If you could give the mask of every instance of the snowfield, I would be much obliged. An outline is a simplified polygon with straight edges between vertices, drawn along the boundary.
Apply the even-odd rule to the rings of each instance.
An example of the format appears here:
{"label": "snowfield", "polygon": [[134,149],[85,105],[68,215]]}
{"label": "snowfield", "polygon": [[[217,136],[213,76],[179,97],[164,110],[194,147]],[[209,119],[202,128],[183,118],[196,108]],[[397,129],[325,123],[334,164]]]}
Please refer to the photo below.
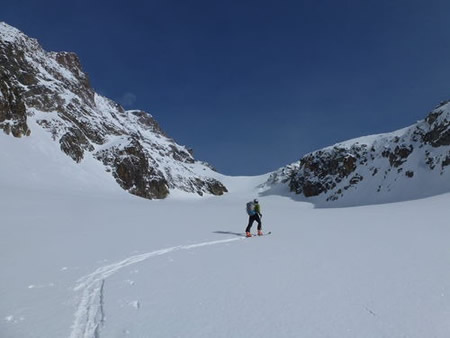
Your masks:
{"label": "snowfield", "polygon": [[321,209],[285,196],[261,196],[264,230],[273,232],[270,236],[248,239],[241,237],[247,222],[245,203],[263,192],[256,187],[267,180],[267,175],[256,177],[227,177],[215,174],[231,192],[222,197],[200,197],[179,192],[162,201],[145,200],[123,192],[98,163],[89,159],[78,165],[48,142],[54,142],[35,128],[32,137],[17,139],[1,134],[2,164],[0,168],[0,270],[0,337],[7,337],[299,337],[317,338],[326,337],[395,337],[450,337],[450,227],[448,221],[449,194],[406,202],[350,208]]}
{"label": "snowfield", "polygon": [[[303,199],[289,193],[287,184],[267,185],[270,174],[253,177],[229,177],[218,174],[205,164],[194,160],[189,149],[164,135],[155,121],[148,119],[144,112],[128,113],[111,101],[93,93],[75,54],[45,52],[36,40],[27,37],[17,29],[0,22],[0,41],[8,57],[4,74],[6,81],[0,94],[6,111],[2,129],[18,136],[32,134],[28,137],[15,138],[0,131],[0,338],[199,337],[267,338],[278,337],[327,338],[450,338],[450,229],[448,213],[450,201],[450,171],[444,170],[450,163],[448,148],[450,104],[446,101],[426,120],[419,123],[424,129],[414,134],[414,126],[393,133],[369,136],[341,143],[345,149],[358,142],[374,146],[372,166],[358,170],[359,176],[345,196],[338,196],[352,178],[347,174],[333,193],[341,199],[331,206],[353,206],[345,208],[323,208],[326,197]],[[171,189],[169,199],[153,201],[139,198],[124,191],[114,179],[115,160],[121,156],[129,160],[128,173],[139,163],[149,182],[152,178]],[[256,197],[261,201],[264,230],[273,234],[247,239],[242,235],[247,224],[246,202]],[[221,197],[211,196],[225,191],[213,178],[223,183],[230,192]],[[152,170],[157,164],[162,173],[155,175],[147,166],[148,159]],[[392,149],[384,155],[385,147],[392,137]],[[394,160],[405,166],[391,171]],[[146,196],[153,191],[143,189],[138,192]],[[137,151],[139,162],[130,161]],[[20,78],[26,73],[29,85]],[[389,204],[368,205],[381,202],[397,202]],[[166,190],[154,196],[166,196]],[[130,152],[120,152],[131,145]]]}

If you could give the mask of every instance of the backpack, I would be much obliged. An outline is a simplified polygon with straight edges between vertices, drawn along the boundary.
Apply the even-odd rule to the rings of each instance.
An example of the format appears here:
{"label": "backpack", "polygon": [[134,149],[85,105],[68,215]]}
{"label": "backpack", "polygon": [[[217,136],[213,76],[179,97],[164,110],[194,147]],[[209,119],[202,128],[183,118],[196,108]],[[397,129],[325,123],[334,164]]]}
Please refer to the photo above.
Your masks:
{"label": "backpack", "polygon": [[253,201],[251,201],[246,204],[246,211],[249,216],[251,216],[255,215],[256,211],[255,213],[255,206]]}

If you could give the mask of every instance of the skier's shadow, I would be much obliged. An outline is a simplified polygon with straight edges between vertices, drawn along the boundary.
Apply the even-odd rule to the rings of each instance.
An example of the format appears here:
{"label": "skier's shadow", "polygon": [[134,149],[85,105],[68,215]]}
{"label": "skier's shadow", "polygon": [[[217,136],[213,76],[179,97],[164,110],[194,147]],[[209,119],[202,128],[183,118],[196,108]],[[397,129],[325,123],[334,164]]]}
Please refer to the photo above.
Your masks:
{"label": "skier's shadow", "polygon": [[228,231],[214,231],[213,233],[219,234],[232,235],[243,237],[245,236],[245,233],[240,233]]}

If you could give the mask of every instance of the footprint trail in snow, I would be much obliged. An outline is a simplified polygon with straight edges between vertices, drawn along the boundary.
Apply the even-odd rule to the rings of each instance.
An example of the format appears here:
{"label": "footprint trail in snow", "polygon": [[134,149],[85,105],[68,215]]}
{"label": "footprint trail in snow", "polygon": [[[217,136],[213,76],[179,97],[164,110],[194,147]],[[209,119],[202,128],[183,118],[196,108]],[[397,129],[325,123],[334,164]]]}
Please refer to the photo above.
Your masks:
{"label": "footprint trail in snow", "polygon": [[193,249],[208,246],[227,243],[240,240],[244,238],[232,238],[230,239],[220,240],[187,245],[176,246],[133,256],[118,262],[100,267],[92,273],[81,278],[77,282],[73,291],[80,292],[81,296],[72,327],[70,338],[95,338],[99,337],[100,331],[104,321],[103,297],[105,280],[112,275],[121,269],[148,259],[152,257],[159,256],[176,251]]}

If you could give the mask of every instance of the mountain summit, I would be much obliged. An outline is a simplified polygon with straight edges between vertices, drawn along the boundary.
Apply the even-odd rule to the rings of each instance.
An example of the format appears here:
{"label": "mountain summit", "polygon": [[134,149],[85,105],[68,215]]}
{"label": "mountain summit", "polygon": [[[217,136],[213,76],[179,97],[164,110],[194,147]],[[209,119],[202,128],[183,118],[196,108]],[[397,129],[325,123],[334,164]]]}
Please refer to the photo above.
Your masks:
{"label": "mountain summit", "polygon": [[171,190],[180,190],[188,193],[221,195],[227,191],[226,187],[214,177],[214,173],[208,165],[195,160],[191,150],[177,143],[164,133],[154,118],[146,112],[137,110],[127,111],[117,103],[96,93],[93,89],[77,55],[69,52],[46,52],[35,39],[30,38],[15,28],[0,21],[0,128],[7,134],[17,138],[28,137],[33,144],[34,130],[41,128],[51,135],[54,145],[77,163],[81,163],[87,158],[93,158],[102,163],[106,172],[110,173],[121,187],[133,194],[150,199],[167,197]]}

